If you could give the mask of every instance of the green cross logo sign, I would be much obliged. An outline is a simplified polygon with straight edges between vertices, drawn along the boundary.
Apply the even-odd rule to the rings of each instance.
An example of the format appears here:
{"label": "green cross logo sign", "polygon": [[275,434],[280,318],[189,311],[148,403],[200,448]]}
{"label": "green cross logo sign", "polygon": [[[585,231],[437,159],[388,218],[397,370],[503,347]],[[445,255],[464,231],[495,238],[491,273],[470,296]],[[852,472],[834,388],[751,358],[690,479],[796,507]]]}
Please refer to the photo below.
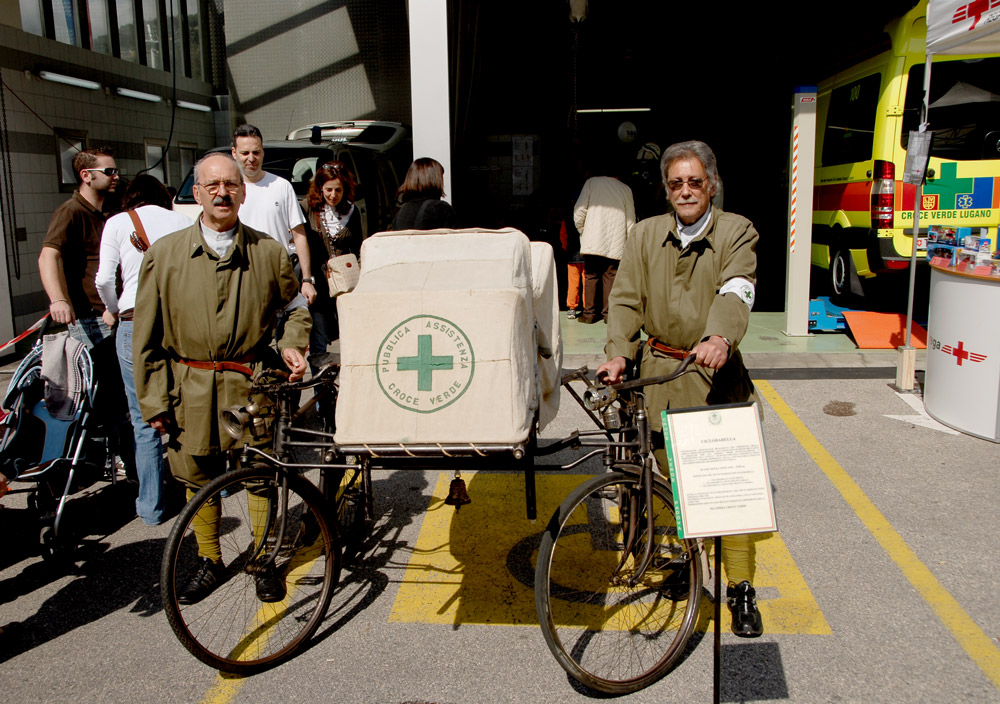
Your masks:
{"label": "green cross logo sign", "polygon": [[418,354],[413,357],[397,357],[397,371],[418,371],[418,383],[417,387],[419,391],[431,391],[433,377],[432,373],[435,369],[448,370],[453,370],[453,356],[433,356],[432,351],[432,336],[420,334],[418,338]]}
{"label": "green cross logo sign", "polygon": [[450,320],[430,315],[418,315],[407,319],[392,328],[379,346],[376,361],[376,374],[379,385],[386,397],[396,405],[406,410],[419,413],[434,413],[453,404],[465,393],[473,378],[475,359],[471,342],[463,331]]}

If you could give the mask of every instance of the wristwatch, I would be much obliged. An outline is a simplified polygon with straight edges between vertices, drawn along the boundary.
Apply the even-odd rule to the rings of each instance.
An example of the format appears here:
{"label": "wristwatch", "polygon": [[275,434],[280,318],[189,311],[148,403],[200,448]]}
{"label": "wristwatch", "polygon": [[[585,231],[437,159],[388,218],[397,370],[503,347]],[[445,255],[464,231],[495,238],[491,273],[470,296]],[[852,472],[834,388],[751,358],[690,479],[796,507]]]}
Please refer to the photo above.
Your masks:
{"label": "wristwatch", "polygon": [[316,280],[317,279],[313,276],[308,276],[310,277],[305,277],[302,279],[302,283],[309,283],[315,286]]}

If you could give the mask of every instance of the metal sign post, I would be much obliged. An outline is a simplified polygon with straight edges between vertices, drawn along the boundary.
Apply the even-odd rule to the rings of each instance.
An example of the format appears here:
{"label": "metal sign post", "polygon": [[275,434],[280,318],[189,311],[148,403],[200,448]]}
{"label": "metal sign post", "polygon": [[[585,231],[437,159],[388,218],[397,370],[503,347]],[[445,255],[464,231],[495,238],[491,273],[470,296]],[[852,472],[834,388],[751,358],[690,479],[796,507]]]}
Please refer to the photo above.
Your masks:
{"label": "metal sign post", "polygon": [[796,88],[793,103],[789,196],[789,217],[788,252],[786,273],[785,326],[784,333],[789,336],[807,336],[809,332],[809,297],[811,260],[813,195],[815,151],[816,107],[817,88],[813,86],[801,86]]}

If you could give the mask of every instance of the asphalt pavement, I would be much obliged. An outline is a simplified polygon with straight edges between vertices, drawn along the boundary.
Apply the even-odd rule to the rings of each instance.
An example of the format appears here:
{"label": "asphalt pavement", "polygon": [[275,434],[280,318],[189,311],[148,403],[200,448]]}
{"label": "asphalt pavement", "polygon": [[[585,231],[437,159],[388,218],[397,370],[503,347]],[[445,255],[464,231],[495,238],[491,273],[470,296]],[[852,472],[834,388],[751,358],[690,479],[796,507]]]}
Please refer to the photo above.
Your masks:
{"label": "asphalt pavement", "polygon": [[[43,562],[22,492],[5,498],[0,509],[0,628],[0,702],[375,702],[389,704],[408,702],[577,702],[604,698],[569,679],[549,653],[534,617],[530,559],[514,549],[540,532],[569,487],[602,469],[592,460],[567,475],[539,469],[539,520],[525,519],[522,476],[510,472],[466,472],[472,503],[458,512],[442,503],[452,474],[434,469],[375,472],[376,523],[361,560],[348,567],[324,624],[303,654],[273,670],[247,678],[225,678],[192,658],[176,640],[162,612],[158,588],[159,560],[171,523],[150,529],[135,518],[129,485],[98,482],[74,496],[70,515],[83,541],[69,566]],[[999,446],[943,427],[923,414],[919,384],[915,394],[894,390],[896,351],[859,351],[845,334],[786,339],[774,315],[756,314],[743,348],[763,401],[764,432],[779,533],[758,538],[756,586],[765,623],[765,636],[749,641],[724,632],[721,656],[722,702],[1000,702],[1000,603],[997,599]],[[683,661],[667,677],[645,690],[619,699],[630,702],[712,701],[712,627],[707,606]],[[604,327],[566,321],[564,369],[599,363]],[[558,416],[542,433],[542,445],[590,422],[565,395]]]}

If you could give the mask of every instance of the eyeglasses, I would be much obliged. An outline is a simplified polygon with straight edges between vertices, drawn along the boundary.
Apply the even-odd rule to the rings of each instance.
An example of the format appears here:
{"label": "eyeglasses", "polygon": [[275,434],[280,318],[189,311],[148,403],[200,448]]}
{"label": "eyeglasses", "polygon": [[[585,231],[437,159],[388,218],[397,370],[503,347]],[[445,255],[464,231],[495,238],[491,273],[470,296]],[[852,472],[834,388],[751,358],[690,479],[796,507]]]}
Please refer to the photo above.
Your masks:
{"label": "eyeglasses", "polygon": [[667,182],[667,187],[674,192],[679,191],[686,183],[691,190],[701,190],[708,181],[707,179],[691,178],[686,181],[683,181],[679,179]]}
{"label": "eyeglasses", "polygon": [[117,175],[120,173],[118,168],[112,167],[107,167],[103,168],[86,168],[81,170],[86,171],[95,171],[100,172],[104,174],[109,177]]}
{"label": "eyeglasses", "polygon": [[211,194],[218,194],[223,189],[229,193],[234,193],[238,192],[242,184],[228,181],[221,181],[207,184],[196,184]]}

